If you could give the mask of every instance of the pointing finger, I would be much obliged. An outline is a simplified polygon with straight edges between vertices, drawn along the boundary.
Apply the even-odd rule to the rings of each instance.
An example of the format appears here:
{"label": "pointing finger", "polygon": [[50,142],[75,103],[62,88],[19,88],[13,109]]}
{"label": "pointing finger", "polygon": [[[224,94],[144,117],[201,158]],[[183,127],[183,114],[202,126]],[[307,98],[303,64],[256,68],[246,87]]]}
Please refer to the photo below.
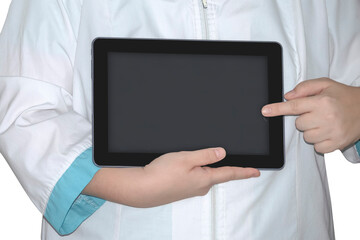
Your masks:
{"label": "pointing finger", "polygon": [[309,112],[312,110],[313,103],[313,99],[311,97],[308,97],[304,98],[296,99],[285,102],[271,104],[267,105],[262,108],[262,114],[267,117],[271,117],[285,115],[299,115],[304,113]]}

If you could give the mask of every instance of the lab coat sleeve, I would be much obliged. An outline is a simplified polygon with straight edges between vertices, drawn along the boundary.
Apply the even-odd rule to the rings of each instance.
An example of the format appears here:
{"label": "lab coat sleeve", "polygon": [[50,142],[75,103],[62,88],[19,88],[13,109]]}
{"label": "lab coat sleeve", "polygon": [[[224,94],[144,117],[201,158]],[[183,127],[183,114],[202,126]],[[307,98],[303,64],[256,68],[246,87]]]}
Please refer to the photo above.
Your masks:
{"label": "lab coat sleeve", "polygon": [[[348,85],[356,86],[360,87],[360,16],[360,0],[348,0],[344,1],[340,0],[327,0],[326,3],[328,15],[330,62],[330,69],[329,76],[330,78]],[[344,151],[343,152],[344,156],[351,162],[357,163],[360,162],[360,143],[358,142]]]}
{"label": "lab coat sleeve", "polygon": [[72,96],[73,66],[76,48],[77,29],[72,24],[62,0],[13,0],[4,26],[0,36],[0,151],[13,171],[31,200],[57,232],[62,235],[71,233],[104,203],[103,199],[81,194],[81,192],[99,169],[92,163],[92,126],[90,120],[73,110],[72,103]]}

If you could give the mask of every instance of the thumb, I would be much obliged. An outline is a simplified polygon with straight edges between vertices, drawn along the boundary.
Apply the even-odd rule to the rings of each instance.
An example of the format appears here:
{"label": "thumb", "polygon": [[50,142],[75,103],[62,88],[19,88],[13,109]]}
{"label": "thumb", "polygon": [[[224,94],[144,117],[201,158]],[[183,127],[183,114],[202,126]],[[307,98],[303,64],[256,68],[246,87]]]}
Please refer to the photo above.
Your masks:
{"label": "thumb", "polygon": [[332,80],[331,80],[327,78],[320,78],[316,79],[313,79],[304,81],[300,83],[291,91],[287,93],[286,93],[284,97],[288,100],[293,100],[291,99],[306,97],[320,94],[320,93],[331,85]]}
{"label": "thumb", "polygon": [[192,151],[187,152],[185,159],[190,165],[194,167],[197,166],[202,166],[210,164],[217,162],[221,160],[226,157],[226,152],[224,148],[218,147],[216,148],[210,148]]}

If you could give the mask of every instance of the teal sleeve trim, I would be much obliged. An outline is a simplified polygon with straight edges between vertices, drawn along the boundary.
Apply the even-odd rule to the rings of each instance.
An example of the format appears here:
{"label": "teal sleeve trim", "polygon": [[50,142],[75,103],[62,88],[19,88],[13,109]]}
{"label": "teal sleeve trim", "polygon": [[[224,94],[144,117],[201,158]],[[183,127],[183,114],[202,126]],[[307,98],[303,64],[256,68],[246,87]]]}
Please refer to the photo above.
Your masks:
{"label": "teal sleeve trim", "polygon": [[360,157],[360,139],[356,144],[356,148],[359,155]]}
{"label": "teal sleeve trim", "polygon": [[105,200],[91,196],[81,194],[82,191],[91,180],[96,172],[100,169],[92,163],[92,146],[78,156],[58,181],[55,186],[50,196],[45,212],[44,216],[47,220],[60,235],[64,235],[69,234],[76,230],[80,224],[96,211],[105,201]]}

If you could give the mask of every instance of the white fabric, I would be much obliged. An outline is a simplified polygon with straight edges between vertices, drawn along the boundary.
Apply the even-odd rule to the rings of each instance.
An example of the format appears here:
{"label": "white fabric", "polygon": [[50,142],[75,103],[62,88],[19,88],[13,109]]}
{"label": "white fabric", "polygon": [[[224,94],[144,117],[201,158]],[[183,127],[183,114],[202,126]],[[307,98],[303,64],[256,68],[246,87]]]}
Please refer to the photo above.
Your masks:
{"label": "white fabric", "polygon": [[[268,0],[207,0],[208,7],[204,16],[201,0],[46,0],[13,0],[0,40],[0,149],[34,203],[43,213],[51,190],[75,157],[91,145],[92,92],[91,87],[91,42],[96,37],[166,38],[185,39],[198,39],[207,36],[212,39],[233,40],[276,41],[282,44],[284,61],[284,92],[288,91],[303,80],[319,77],[329,77],[349,85],[360,86],[360,0],[336,0],[319,1],[303,0],[282,1]],[[213,239],[334,239],[331,205],[324,160],[322,156],[315,153],[312,145],[306,144],[294,124],[295,117],[285,117],[285,167],[280,171],[262,171],[260,178],[217,184],[206,196],[190,198],[167,205],[149,209],[136,209],[118,204],[107,202],[87,220],[72,234],[61,238],[44,219],[42,239],[171,239],[175,240],[192,239],[208,240]],[[355,147],[350,147],[344,154],[352,162],[360,162]],[[207,35],[204,30],[204,17],[207,18]]]}

